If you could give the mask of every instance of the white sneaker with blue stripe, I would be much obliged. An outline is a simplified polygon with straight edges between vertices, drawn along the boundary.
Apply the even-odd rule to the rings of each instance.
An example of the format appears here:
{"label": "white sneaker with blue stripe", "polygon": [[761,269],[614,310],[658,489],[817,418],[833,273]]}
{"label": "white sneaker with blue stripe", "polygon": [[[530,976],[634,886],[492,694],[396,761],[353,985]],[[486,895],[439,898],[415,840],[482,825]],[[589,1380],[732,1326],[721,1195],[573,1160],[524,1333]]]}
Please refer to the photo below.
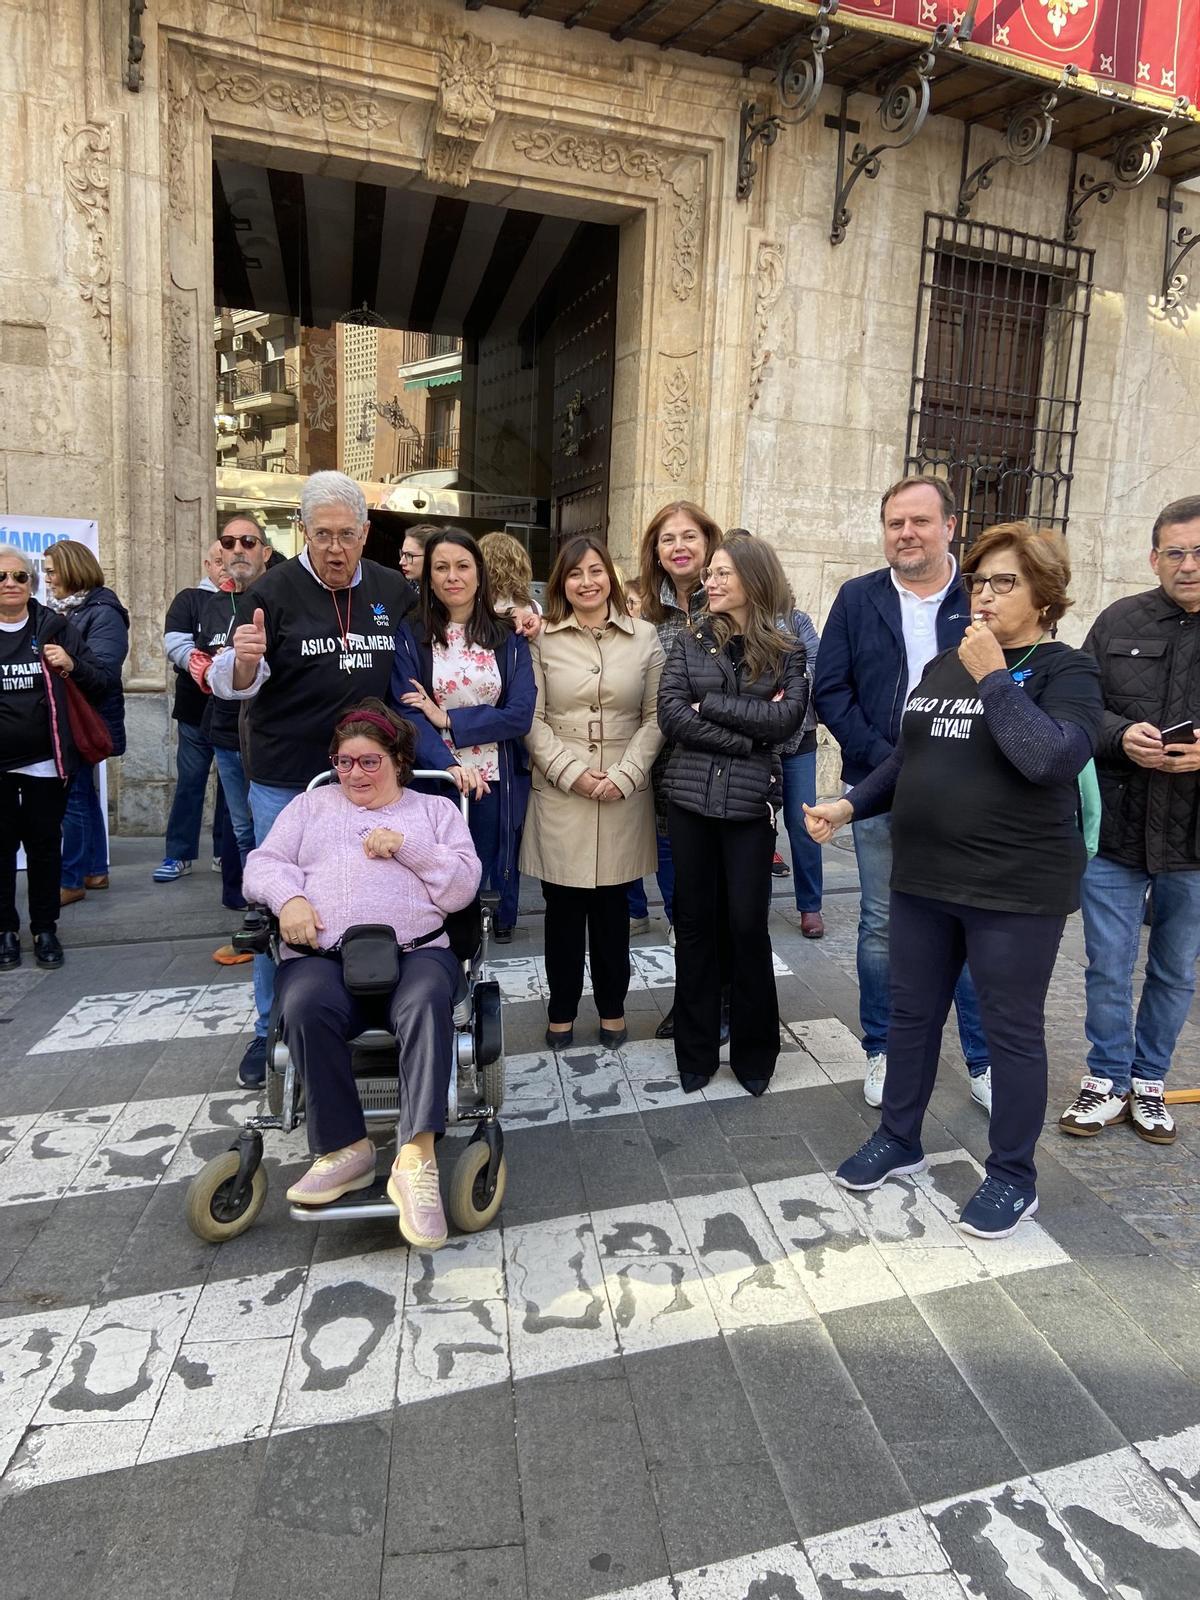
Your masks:
{"label": "white sneaker with blue stripe", "polygon": [[165,858],[161,864],[153,871],[152,880],[156,883],[164,883],[171,882],[191,873],[192,865],[191,861],[177,858]]}

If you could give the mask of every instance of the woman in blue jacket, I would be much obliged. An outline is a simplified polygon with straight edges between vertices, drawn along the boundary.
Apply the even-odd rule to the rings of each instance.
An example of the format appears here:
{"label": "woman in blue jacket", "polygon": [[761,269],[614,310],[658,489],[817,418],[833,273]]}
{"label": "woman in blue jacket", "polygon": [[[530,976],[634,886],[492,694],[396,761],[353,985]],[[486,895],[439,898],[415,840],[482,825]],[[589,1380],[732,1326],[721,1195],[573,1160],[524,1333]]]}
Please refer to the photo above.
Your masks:
{"label": "woman in blue jacket", "polygon": [[500,895],[494,935],[499,943],[509,942],[519,909],[518,855],[530,785],[529,768],[523,738],[533,723],[536,695],[528,644],[492,606],[487,570],[477,543],[464,529],[441,528],[426,544],[418,620],[403,623],[396,636],[396,657],[389,698],[413,720],[417,734],[416,766],[450,772],[461,792],[471,796],[468,824],[483,867],[482,886]]}
{"label": "woman in blue jacket", "polygon": [[[83,543],[62,539],[47,549],[43,564],[50,608],[69,618],[92,656],[109,671],[114,685],[97,707],[109,728],[115,756],[125,752],[124,699],[120,679],[129,644],[129,615],[113,591],[104,586],[104,574],[96,557]],[[109,888],[107,834],[97,786],[95,765],[81,761],[69,784],[63,827],[60,903],[65,906],[83,899],[88,889],[103,890]]]}

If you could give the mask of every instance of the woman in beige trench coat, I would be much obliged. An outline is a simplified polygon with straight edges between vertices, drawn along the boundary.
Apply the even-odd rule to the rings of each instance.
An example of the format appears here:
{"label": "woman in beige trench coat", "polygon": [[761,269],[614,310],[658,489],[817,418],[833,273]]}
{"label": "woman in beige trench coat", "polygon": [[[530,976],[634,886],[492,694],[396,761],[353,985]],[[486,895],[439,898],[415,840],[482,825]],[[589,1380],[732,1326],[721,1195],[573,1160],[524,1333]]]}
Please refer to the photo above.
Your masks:
{"label": "woman in beige trench coat", "polygon": [[625,1041],[624,1005],[630,978],[626,885],[655,868],[656,847],[650,772],[662,742],[656,717],[658,684],[665,660],[653,626],[627,616],[621,586],[606,549],[581,535],[563,545],[546,589],[544,630],[531,646],[537,697],[534,721],[525,741],[531,758],[532,786],[520,859],[521,872],[540,877],[545,901],[545,950],[549,991],[547,1043],[556,1050],[569,1047],[583,983],[585,944],[589,947],[594,997],[600,1019],[599,1042],[612,1048]]}

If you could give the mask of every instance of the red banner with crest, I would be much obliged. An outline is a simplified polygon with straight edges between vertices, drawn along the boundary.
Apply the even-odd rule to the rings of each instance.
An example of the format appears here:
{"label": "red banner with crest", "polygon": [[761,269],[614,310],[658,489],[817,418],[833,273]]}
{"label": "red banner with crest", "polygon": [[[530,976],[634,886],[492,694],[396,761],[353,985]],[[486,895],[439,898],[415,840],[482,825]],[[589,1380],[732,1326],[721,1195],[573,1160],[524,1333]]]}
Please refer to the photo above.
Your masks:
{"label": "red banner with crest", "polygon": [[[1053,67],[1073,65],[1101,82],[1167,97],[1187,96],[1194,105],[1200,102],[1200,0],[979,0],[972,42],[1024,59]],[[965,0],[842,0],[839,13],[910,26],[931,33],[938,26],[962,21]]]}

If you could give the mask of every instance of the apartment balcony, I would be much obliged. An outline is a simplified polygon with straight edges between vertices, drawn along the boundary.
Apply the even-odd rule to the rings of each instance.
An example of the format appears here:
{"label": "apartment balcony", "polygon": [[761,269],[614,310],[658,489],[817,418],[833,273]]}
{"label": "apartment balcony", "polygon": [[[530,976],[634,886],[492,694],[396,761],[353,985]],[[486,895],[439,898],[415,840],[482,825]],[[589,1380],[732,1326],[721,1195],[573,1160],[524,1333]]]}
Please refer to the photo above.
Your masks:
{"label": "apartment balcony", "polygon": [[457,467],[459,463],[460,433],[458,429],[447,429],[433,432],[419,439],[406,437],[399,440],[394,475],[398,477],[416,472]]}
{"label": "apartment balcony", "polygon": [[440,387],[461,381],[462,340],[456,337],[415,332],[407,329],[403,336],[401,359],[397,374],[408,390],[426,387]]}
{"label": "apartment balcony", "polygon": [[221,403],[232,408],[236,415],[249,414],[279,416],[294,414],[297,404],[297,371],[280,357],[260,364],[245,366],[218,375],[218,398]]}

